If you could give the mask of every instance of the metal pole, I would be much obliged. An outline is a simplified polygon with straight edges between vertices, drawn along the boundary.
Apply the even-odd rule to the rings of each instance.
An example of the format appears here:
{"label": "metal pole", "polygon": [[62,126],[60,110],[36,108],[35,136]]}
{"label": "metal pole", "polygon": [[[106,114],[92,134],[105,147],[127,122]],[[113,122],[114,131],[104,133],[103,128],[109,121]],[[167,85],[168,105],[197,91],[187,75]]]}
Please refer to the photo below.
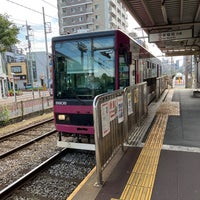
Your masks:
{"label": "metal pole", "polygon": [[15,86],[14,77],[14,73],[11,73],[13,82],[13,89],[15,104],[17,102],[16,95]]}
{"label": "metal pole", "polygon": [[199,79],[199,71],[198,66],[199,62],[197,60],[196,67],[197,68],[196,72],[197,70],[196,75],[196,80],[195,89],[199,88],[198,87]]}
{"label": "metal pole", "polygon": [[27,67],[29,67],[28,70],[29,68],[31,82],[32,88],[32,94],[34,100],[34,96],[33,83],[33,74],[32,61],[32,57],[30,60],[31,54],[31,45],[29,36],[31,35],[29,35],[30,25],[29,27],[26,20],[26,25],[27,35],[26,39],[28,40],[28,44],[29,54],[29,59],[28,60],[30,64],[31,65]]}
{"label": "metal pole", "polygon": [[98,100],[98,96],[96,97],[95,98],[93,102],[93,112],[94,120],[95,124],[94,122],[95,134],[94,133],[95,137],[95,145],[96,161],[96,167],[97,183],[96,181],[95,186],[99,187],[103,185],[102,174],[102,168],[100,148],[100,144],[101,140],[100,135],[100,127],[99,123],[96,122],[99,122],[100,114],[99,115],[100,110],[98,106],[99,102]]}
{"label": "metal pole", "polygon": [[186,56],[185,69],[185,88],[189,88],[188,83],[188,59]]}
{"label": "metal pole", "polygon": [[198,72],[198,63],[196,58],[196,54],[194,57],[194,89],[197,89],[197,80],[198,74],[197,76]]}
{"label": "metal pole", "polygon": [[49,88],[49,57],[48,52],[47,37],[46,25],[45,16],[44,7],[42,7],[43,15],[44,30],[45,40],[46,54],[46,69],[47,83],[47,88]]}

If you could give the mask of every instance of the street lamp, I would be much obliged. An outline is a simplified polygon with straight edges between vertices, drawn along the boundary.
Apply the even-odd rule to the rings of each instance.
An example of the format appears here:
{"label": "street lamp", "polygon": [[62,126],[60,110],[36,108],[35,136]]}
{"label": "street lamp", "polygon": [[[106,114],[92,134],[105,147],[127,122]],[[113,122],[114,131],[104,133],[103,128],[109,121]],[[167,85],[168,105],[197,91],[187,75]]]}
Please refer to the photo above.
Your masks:
{"label": "street lamp", "polygon": [[13,86],[14,98],[15,102],[17,102],[16,95],[15,86],[14,77],[15,73],[11,73],[13,82]]}

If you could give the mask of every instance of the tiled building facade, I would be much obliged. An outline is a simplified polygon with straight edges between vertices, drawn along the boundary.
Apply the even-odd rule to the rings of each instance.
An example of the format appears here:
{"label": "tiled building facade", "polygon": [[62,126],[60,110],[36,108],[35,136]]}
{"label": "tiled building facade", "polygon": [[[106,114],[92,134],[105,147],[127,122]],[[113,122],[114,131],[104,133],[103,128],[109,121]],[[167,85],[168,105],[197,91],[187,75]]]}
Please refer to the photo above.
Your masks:
{"label": "tiled building facade", "polygon": [[70,33],[75,33],[85,31],[96,31],[100,30],[119,29],[126,31],[128,26],[127,17],[127,11],[125,7],[120,0],[57,0],[58,10],[59,22],[60,34],[63,35]]}

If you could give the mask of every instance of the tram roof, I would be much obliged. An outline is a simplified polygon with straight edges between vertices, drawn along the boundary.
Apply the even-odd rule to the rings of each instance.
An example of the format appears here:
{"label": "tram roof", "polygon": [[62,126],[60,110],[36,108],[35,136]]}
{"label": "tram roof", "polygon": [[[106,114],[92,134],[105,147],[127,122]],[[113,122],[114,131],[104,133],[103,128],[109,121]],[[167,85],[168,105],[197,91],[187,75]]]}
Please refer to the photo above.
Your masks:
{"label": "tram roof", "polygon": [[144,30],[148,34],[149,42],[155,43],[160,50],[167,56],[191,55],[200,54],[200,0],[169,0],[171,1],[163,0],[122,0],[125,4],[127,8],[130,13]]}

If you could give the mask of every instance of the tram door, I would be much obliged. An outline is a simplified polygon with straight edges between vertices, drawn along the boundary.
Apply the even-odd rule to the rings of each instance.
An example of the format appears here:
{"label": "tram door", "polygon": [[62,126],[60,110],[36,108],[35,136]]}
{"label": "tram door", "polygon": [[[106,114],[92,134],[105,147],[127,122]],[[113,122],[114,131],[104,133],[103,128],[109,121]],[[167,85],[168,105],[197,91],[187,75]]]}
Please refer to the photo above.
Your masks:
{"label": "tram door", "polygon": [[135,60],[133,60],[131,65],[130,66],[130,76],[129,74],[130,78],[130,85],[134,85],[136,82],[136,65],[137,61]]}

